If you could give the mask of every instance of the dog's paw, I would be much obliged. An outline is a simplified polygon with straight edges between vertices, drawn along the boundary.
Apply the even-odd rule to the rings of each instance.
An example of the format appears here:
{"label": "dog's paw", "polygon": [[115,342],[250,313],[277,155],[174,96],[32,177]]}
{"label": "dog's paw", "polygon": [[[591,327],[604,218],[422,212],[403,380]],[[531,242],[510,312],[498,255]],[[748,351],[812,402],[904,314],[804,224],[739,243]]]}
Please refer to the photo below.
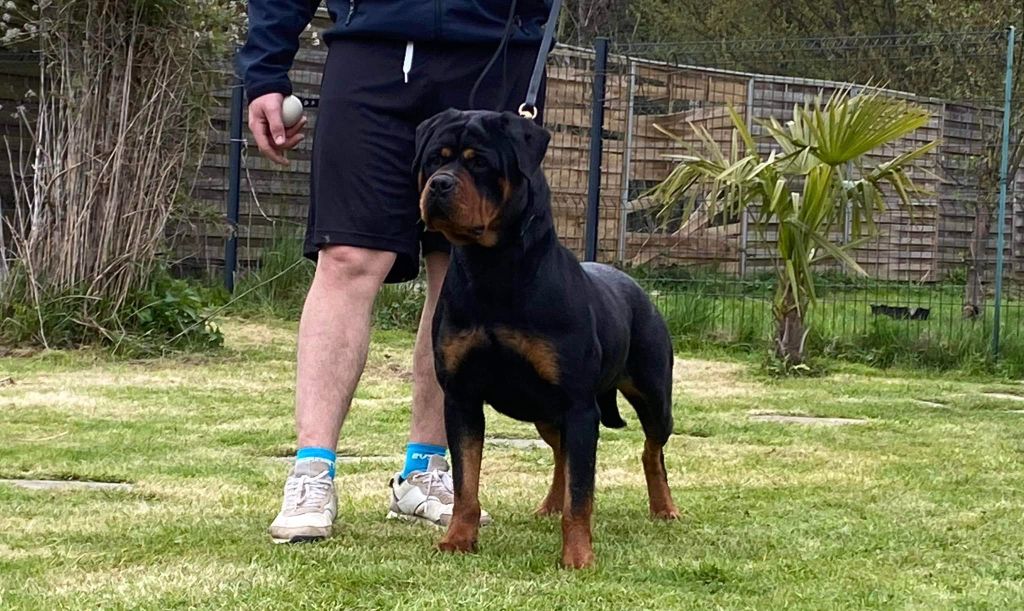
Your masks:
{"label": "dog's paw", "polygon": [[677,508],[671,507],[661,509],[651,509],[651,518],[658,520],[676,520],[681,518],[681,514]]}
{"label": "dog's paw", "polygon": [[581,569],[590,568],[595,565],[595,557],[592,549],[574,548],[567,548],[563,550],[562,561],[562,567],[569,569]]}
{"label": "dog's paw", "polygon": [[437,549],[443,552],[452,553],[472,553],[476,551],[476,540],[467,538],[450,538],[446,537],[437,544]]}
{"label": "dog's paw", "polygon": [[562,504],[545,501],[534,511],[534,515],[540,517],[546,517],[560,514],[562,511]]}

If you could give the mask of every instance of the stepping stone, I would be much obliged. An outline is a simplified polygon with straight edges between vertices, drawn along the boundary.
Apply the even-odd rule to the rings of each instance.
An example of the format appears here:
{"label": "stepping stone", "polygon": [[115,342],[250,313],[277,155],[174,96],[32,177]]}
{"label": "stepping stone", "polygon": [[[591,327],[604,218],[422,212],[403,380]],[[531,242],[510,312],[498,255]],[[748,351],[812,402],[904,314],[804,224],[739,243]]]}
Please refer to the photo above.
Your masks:
{"label": "stepping stone", "polygon": [[1005,393],[988,392],[986,393],[982,393],[982,395],[989,398],[1014,401],[1019,401],[1024,402],[1024,396],[1017,395]]}
{"label": "stepping stone", "polygon": [[131,492],[133,488],[132,484],[125,483],[103,482],[72,480],[36,480],[14,479],[0,479],[0,484],[7,484],[26,489],[35,490],[94,490]]}
{"label": "stepping stone", "polygon": [[486,438],[484,444],[500,447],[509,447],[519,449],[540,449],[549,448],[544,441],[537,439],[497,438]]}
{"label": "stepping stone", "polygon": [[841,418],[827,417],[795,416],[776,414],[753,414],[748,417],[752,420],[760,422],[773,422],[799,424],[807,425],[836,426],[860,424],[865,424],[869,422],[864,419]]}
{"label": "stepping stone", "polygon": [[1007,413],[1013,413],[1020,414],[1024,414],[1024,410],[1007,410]]}
{"label": "stepping stone", "polygon": [[940,409],[949,409],[949,406],[945,404],[928,400],[914,399],[915,402],[925,407]]}

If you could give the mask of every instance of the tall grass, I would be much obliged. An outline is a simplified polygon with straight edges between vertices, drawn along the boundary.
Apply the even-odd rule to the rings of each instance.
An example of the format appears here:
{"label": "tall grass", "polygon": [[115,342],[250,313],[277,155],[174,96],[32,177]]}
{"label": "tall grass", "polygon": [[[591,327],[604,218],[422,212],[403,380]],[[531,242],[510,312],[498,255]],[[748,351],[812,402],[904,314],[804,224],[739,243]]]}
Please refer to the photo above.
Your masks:
{"label": "tall grass", "polygon": [[[69,347],[87,343],[116,343],[135,332],[146,343],[164,333],[169,343],[181,338],[179,326],[194,324],[195,304],[182,287],[159,281],[166,228],[190,173],[194,172],[209,135],[210,106],[207,102],[215,76],[212,67],[232,45],[230,30],[238,9],[225,0],[153,1],[40,0],[5,3],[4,29],[23,19],[15,40],[38,55],[36,82],[16,110],[17,128],[8,124],[4,143],[12,197],[0,203],[0,332],[0,341],[48,347]],[[159,299],[161,313],[146,320],[156,306],[145,303],[148,298]],[[181,305],[180,319],[171,321],[175,305]],[[160,333],[154,325],[161,320],[168,323]]]}
{"label": "tall grass", "polygon": [[[953,285],[912,287],[881,283],[848,282],[824,282],[808,320],[810,331],[807,342],[809,356],[833,358],[884,367],[897,366],[920,366],[940,369],[999,370],[1009,375],[1024,375],[1024,302],[1012,299],[1004,303],[1001,331],[1001,349],[998,361],[992,358],[991,344],[993,328],[991,307],[978,320],[965,320],[962,315],[959,288]],[[688,279],[644,279],[656,304],[665,316],[677,347],[693,348],[714,346],[740,350],[769,350],[773,325],[770,288],[764,287],[759,280],[740,281],[719,276],[695,276]],[[928,320],[905,320],[872,315],[872,304],[929,308]]]}
{"label": "tall grass", "polygon": [[[228,311],[236,315],[247,316],[263,316],[298,321],[316,266],[311,262],[304,260],[301,238],[292,232],[280,231],[269,248],[265,249],[257,266],[243,272],[236,287],[236,294],[241,296],[230,304]],[[396,285],[384,285],[378,295],[374,307],[374,325],[379,328],[416,330],[424,300],[422,284],[415,281]]]}

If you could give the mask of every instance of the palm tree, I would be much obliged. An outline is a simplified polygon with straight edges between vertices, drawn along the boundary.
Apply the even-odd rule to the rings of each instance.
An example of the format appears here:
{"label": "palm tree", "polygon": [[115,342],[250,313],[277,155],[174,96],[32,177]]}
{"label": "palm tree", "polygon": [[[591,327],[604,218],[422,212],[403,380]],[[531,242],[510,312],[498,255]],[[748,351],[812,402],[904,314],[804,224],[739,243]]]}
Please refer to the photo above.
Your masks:
{"label": "palm tree", "polygon": [[[777,227],[775,262],[778,279],[772,308],[776,323],[775,355],[791,364],[802,364],[807,333],[806,316],[816,297],[812,266],[824,260],[834,260],[861,275],[867,275],[850,254],[852,250],[877,235],[873,215],[885,209],[883,188],[895,193],[902,207],[909,208],[912,196],[924,193],[909,178],[907,167],[936,147],[937,140],[869,167],[866,155],[928,124],[929,114],[920,107],[882,96],[879,90],[852,96],[848,89],[837,91],[824,104],[820,96],[812,103],[794,107],[792,119],[783,125],[773,118],[763,124],[773,141],[769,155],[763,156],[743,120],[733,109],[728,109],[734,125],[731,146],[726,153],[705,128],[690,124],[703,148],[700,154],[679,154],[671,156],[679,165],[651,192],[666,210],[685,200],[684,215],[692,213],[699,198],[708,208],[709,216],[722,211],[732,217],[750,209],[762,234],[771,224]],[[852,239],[838,244],[831,236],[832,229],[846,225],[849,214]],[[659,129],[682,144],[681,136]]]}

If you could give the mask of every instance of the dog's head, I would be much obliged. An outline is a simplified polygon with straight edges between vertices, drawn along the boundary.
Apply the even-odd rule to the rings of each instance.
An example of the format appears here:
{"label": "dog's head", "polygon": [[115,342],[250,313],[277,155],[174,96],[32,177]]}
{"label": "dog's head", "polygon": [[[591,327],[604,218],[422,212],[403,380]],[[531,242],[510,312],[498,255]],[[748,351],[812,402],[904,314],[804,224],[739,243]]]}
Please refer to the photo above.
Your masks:
{"label": "dog's head", "polygon": [[421,215],[428,229],[439,231],[454,245],[474,244],[490,248],[504,242],[508,236],[522,235],[514,228],[524,220],[524,210],[529,204],[528,190],[545,183],[540,167],[549,139],[548,132],[532,121],[511,113],[447,110],[422,123],[416,131],[416,152],[413,170],[419,182]]}

